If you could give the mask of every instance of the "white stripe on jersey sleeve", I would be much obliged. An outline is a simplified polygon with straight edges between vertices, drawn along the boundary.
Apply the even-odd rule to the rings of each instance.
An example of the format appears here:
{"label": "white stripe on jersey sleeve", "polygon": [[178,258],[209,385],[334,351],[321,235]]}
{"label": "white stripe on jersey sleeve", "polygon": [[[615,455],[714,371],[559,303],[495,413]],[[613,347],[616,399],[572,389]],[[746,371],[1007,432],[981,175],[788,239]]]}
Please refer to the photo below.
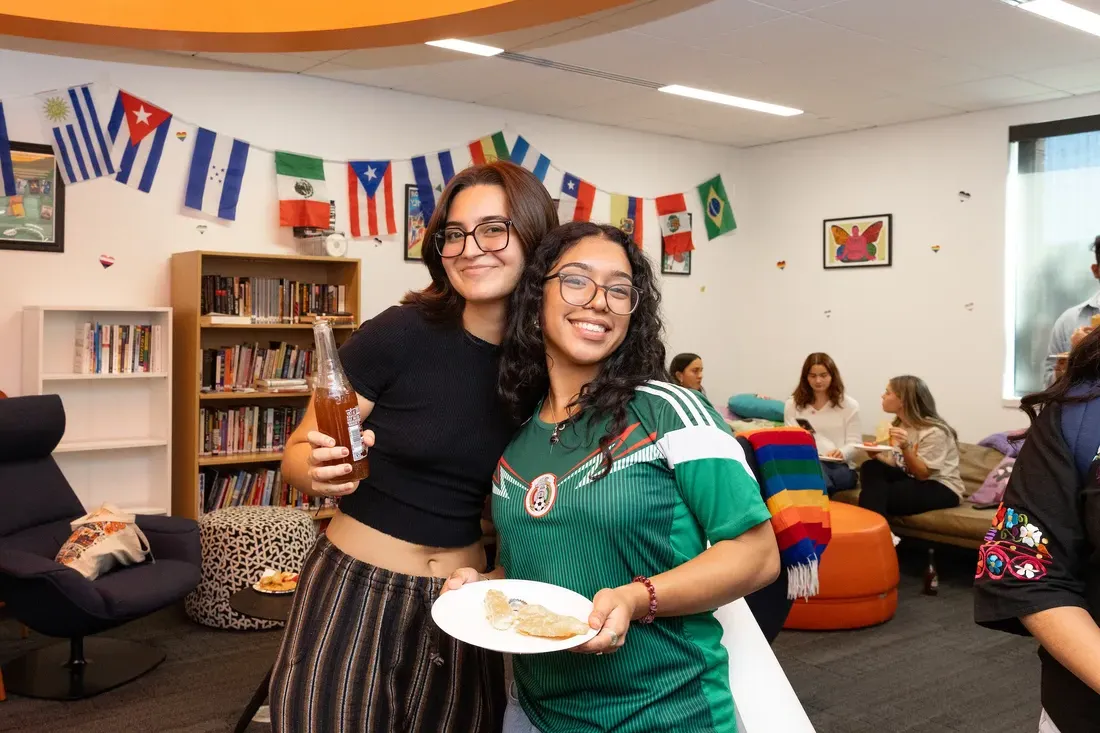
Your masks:
{"label": "white stripe on jersey sleeve", "polygon": [[736,460],[742,464],[749,476],[753,476],[742,447],[733,436],[717,427],[707,426],[690,426],[667,433],[657,441],[657,446],[663,455],[670,468],[674,469],[678,464],[701,459],[721,459]]}
{"label": "white stripe on jersey sleeve", "polygon": [[677,396],[687,405],[693,416],[697,417],[696,424],[716,426],[716,424],[711,417],[707,408],[698,397],[690,390],[681,386],[669,383],[656,381],[651,380],[648,384],[652,386],[662,388]]}
{"label": "white stripe on jersey sleeve", "polygon": [[647,386],[639,386],[635,390],[662,398],[671,405],[680,419],[683,425],[687,426],[691,426],[695,425],[695,421],[689,419],[680,402],[674,397],[670,393]]}

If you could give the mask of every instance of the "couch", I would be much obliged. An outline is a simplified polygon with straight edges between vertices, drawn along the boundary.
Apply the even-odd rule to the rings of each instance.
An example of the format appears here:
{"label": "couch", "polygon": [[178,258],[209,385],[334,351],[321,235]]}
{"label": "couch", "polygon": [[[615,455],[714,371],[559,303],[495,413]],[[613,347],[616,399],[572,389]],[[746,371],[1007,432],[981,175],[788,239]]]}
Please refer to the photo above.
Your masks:
{"label": "couch", "polygon": [[[960,442],[960,473],[965,485],[964,498],[958,507],[903,517],[888,517],[891,529],[899,536],[916,538],[968,548],[978,548],[991,525],[996,508],[978,509],[965,499],[978,490],[987,476],[1005,457],[998,451],[973,444]],[[859,488],[834,494],[831,500],[858,505]]]}

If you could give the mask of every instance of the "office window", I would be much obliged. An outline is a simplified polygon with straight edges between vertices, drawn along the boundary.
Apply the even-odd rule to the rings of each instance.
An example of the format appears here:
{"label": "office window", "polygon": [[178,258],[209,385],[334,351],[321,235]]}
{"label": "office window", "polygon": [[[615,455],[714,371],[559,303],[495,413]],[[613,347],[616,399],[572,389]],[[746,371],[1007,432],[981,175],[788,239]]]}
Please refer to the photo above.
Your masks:
{"label": "office window", "polygon": [[1098,285],[1089,268],[1095,261],[1090,245],[1100,233],[1100,116],[1010,128],[1011,157],[1007,201],[1007,324],[1010,341],[1004,382],[1007,396],[1019,396],[1043,389],[1045,370],[1054,363],[1048,352],[1052,326],[1060,314],[1070,307],[1083,302],[1095,293]]}

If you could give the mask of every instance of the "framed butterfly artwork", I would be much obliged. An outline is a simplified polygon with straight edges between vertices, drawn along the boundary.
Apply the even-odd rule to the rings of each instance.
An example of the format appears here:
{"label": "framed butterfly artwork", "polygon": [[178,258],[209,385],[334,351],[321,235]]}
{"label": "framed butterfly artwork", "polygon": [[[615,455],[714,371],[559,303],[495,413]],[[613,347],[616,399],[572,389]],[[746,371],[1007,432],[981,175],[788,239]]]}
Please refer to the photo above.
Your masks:
{"label": "framed butterfly artwork", "polygon": [[892,214],[877,215],[823,220],[823,265],[825,269],[843,269],[861,267],[887,267],[892,265],[893,260],[892,237]]}

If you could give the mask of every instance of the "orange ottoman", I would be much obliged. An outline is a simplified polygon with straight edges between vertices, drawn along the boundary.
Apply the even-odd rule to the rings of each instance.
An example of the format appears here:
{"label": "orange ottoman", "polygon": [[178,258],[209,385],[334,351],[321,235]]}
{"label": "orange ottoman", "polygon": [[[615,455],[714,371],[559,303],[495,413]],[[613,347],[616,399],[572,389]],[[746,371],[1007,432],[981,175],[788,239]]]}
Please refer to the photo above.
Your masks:
{"label": "orange ottoman", "polygon": [[888,524],[881,515],[858,507],[838,502],[830,502],[831,539],[823,554],[819,568],[819,594],[812,598],[799,600],[794,603],[783,628],[801,630],[836,630],[861,628],[885,622],[892,618],[896,610],[899,573],[897,558]]}

